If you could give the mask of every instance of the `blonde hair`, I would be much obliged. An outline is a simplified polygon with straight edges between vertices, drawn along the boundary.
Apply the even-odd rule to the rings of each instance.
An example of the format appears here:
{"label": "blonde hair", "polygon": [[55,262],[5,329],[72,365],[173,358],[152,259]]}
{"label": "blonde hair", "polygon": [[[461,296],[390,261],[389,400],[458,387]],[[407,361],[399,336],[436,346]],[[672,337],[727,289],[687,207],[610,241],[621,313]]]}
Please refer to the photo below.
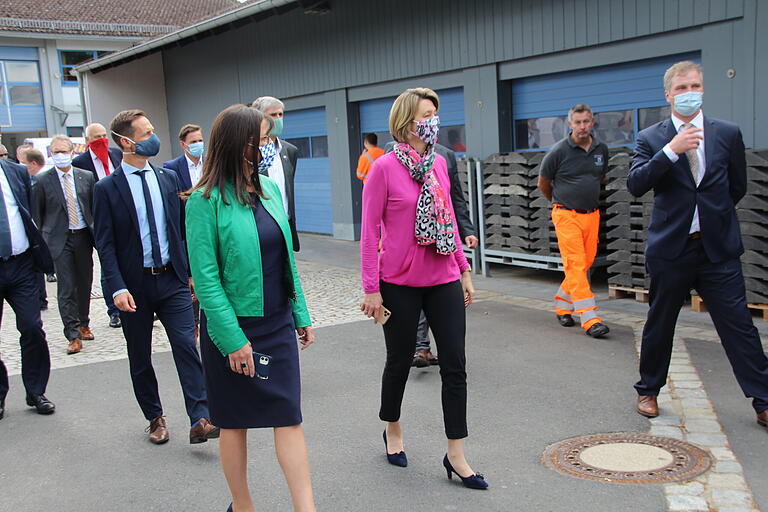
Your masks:
{"label": "blonde hair", "polygon": [[691,61],[682,61],[674,64],[666,70],[663,80],[664,86],[664,90],[667,92],[671,91],[672,81],[675,76],[687,73],[694,70],[698,72],[703,82],[703,72],[700,65]]}
{"label": "blonde hair", "polygon": [[406,142],[410,134],[409,126],[417,113],[419,104],[422,99],[429,99],[434,105],[437,111],[439,108],[439,97],[434,91],[428,88],[419,87],[408,89],[398,96],[391,107],[389,119],[389,129],[392,136],[397,142]]}
{"label": "blonde hair", "polygon": [[55,142],[62,141],[67,143],[70,152],[74,149],[73,141],[72,143],[71,139],[67,136],[62,134],[56,134],[58,135],[54,135],[51,139],[50,146],[52,146]]}

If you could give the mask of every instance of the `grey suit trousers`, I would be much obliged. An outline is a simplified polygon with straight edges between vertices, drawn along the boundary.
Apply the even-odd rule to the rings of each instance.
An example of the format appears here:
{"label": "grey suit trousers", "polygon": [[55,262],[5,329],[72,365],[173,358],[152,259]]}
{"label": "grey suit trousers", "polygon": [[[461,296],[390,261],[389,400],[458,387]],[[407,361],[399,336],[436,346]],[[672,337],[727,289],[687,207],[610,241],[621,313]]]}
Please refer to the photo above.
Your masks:
{"label": "grey suit trousers", "polygon": [[81,337],[77,326],[89,327],[89,318],[90,296],[93,278],[93,241],[89,231],[85,230],[77,233],[68,233],[64,248],[59,256],[53,260],[57,277],[57,296],[59,311],[64,328],[64,334],[68,341]]}

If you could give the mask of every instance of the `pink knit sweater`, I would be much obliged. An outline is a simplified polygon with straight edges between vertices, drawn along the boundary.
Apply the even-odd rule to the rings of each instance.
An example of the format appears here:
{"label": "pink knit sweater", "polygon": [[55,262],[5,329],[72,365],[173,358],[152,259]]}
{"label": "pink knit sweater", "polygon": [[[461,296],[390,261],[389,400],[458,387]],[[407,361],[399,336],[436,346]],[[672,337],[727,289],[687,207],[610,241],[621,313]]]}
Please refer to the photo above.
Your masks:
{"label": "pink knit sweater", "polygon": [[[410,175],[408,169],[400,163],[394,153],[388,153],[374,162],[363,190],[362,229],[360,246],[362,282],[364,293],[378,293],[380,280],[388,283],[416,287],[425,287],[456,281],[469,266],[463,252],[450,197],[450,185],[445,159],[438,154],[435,159],[434,172],[446,195],[454,218],[455,236],[457,250],[451,255],[438,255],[433,244],[422,246],[418,245],[414,234],[416,207],[421,187]],[[379,240],[382,248],[379,253]]]}

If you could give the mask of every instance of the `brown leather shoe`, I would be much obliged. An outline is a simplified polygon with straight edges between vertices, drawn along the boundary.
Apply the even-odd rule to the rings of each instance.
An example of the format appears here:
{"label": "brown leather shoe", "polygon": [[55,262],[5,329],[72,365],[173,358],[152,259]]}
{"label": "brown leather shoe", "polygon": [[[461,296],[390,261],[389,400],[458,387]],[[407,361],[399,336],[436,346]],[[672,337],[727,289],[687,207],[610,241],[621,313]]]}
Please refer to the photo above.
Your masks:
{"label": "brown leather shoe", "polygon": [[659,411],[656,396],[649,396],[639,395],[637,399],[637,405],[636,409],[638,413],[646,417],[651,418],[657,417],[659,415]]}
{"label": "brown leather shoe", "polygon": [[76,338],[69,342],[69,344],[67,350],[67,354],[71,355],[74,354],[79,353],[82,349],[82,342],[80,338]]}
{"label": "brown leather shoe", "polygon": [[220,429],[212,424],[208,419],[202,418],[195,426],[190,429],[190,444],[197,444],[206,442],[209,439],[214,439],[219,437],[220,433]]}
{"label": "brown leather shoe", "polygon": [[429,366],[428,353],[430,352],[426,349],[420,349],[415,351],[412,362],[411,367],[423,368]]}
{"label": "brown leather shoe", "polygon": [[80,338],[85,341],[90,341],[95,339],[95,338],[93,333],[88,326],[80,326],[79,325],[78,330],[81,335]]}
{"label": "brown leather shoe", "polygon": [[766,410],[762,412],[757,414],[757,423],[762,426],[768,428],[768,410]]}
{"label": "brown leather shoe", "polygon": [[166,419],[163,415],[151,420],[150,424],[145,431],[149,433],[149,441],[154,444],[161,444],[166,443],[169,439],[169,433],[167,428]]}

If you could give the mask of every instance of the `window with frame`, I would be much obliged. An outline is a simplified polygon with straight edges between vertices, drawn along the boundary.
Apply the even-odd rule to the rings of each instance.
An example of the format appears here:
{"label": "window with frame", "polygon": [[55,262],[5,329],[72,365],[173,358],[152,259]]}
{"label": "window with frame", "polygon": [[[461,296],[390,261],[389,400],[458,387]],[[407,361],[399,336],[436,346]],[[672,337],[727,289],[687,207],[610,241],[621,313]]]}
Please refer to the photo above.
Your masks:
{"label": "window with frame", "polygon": [[59,55],[61,78],[62,85],[69,85],[73,86],[77,85],[77,78],[73,72],[74,67],[85,62],[98,58],[110,52],[106,51],[90,50],[60,50]]}

